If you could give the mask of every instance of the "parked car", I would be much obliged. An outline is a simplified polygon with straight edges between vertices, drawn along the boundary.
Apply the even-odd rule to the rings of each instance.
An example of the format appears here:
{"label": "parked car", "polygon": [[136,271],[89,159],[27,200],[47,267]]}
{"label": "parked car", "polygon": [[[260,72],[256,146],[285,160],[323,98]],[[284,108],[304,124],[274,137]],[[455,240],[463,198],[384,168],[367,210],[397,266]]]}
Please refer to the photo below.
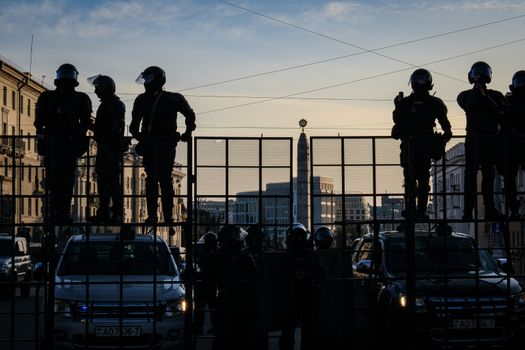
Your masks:
{"label": "parked car", "polygon": [[69,349],[85,347],[111,349],[134,348],[175,349],[183,347],[184,327],[184,314],[186,309],[185,294],[176,263],[166,243],[161,238],[148,235],[142,235],[126,237],[112,234],[96,235],[77,235],[70,238],[60,259],[56,270],[55,305],[55,348]]}
{"label": "parked car", "polygon": [[21,296],[25,297],[29,296],[31,288],[30,282],[32,278],[33,266],[26,238],[16,236],[14,237],[8,234],[0,234],[0,295],[5,297],[12,296],[15,291],[15,287],[14,283],[26,283],[20,285],[20,290]]}
{"label": "parked car", "polygon": [[[415,237],[416,298],[415,305],[415,331],[409,339],[418,343],[418,348],[427,348],[431,345],[438,348],[473,347],[507,347],[517,343],[517,337],[524,332],[525,300],[525,291],[518,281],[502,270],[486,250],[479,246],[473,238],[464,234],[456,233],[416,232]],[[368,290],[370,298],[376,302],[378,313],[378,328],[382,336],[376,338],[387,342],[391,345],[403,343],[407,338],[408,307],[406,275],[407,266],[406,255],[405,234],[398,232],[380,233],[376,242],[372,234],[365,236],[358,245],[354,268],[355,277],[368,281]]]}

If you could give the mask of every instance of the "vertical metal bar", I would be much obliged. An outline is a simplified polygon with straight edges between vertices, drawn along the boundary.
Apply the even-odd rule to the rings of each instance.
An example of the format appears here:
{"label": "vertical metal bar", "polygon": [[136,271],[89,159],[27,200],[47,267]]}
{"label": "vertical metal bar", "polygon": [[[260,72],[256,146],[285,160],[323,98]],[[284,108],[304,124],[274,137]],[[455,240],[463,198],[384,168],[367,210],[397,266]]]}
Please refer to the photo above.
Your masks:
{"label": "vertical metal bar", "polygon": [[293,138],[289,138],[289,181],[290,185],[289,190],[289,223],[288,227],[289,226],[293,223],[294,219],[293,218],[293,209],[294,211],[293,204],[294,200],[293,181],[293,170],[294,172],[293,163],[294,155]]}
{"label": "vertical metal bar", "polygon": [[263,155],[262,157],[263,149],[263,137],[258,138],[258,178],[259,184],[258,188],[259,196],[258,201],[259,205],[258,210],[259,228],[262,228],[265,222],[263,215],[263,204],[264,206],[263,197],[263,190],[262,192],[263,184],[262,186],[263,178]]}
{"label": "vertical metal bar", "polygon": [[18,178],[17,174],[16,153],[16,141],[17,139],[15,134],[12,135],[12,166],[13,164],[12,173],[12,208],[11,212],[12,228],[11,237],[12,241],[11,250],[11,273],[10,284],[7,289],[10,293],[10,319],[11,323],[10,332],[10,349],[14,350],[15,346],[15,304],[16,286],[15,261],[15,245],[16,223],[16,213],[20,211],[19,203],[17,203],[16,186],[16,182]]}
{"label": "vertical metal bar", "polygon": [[[193,145],[195,145],[195,163],[196,165],[198,139],[189,138],[191,139],[187,142],[187,172],[188,176],[187,185],[187,220],[184,224],[184,239],[186,247],[186,266],[189,272],[185,279],[185,295],[187,310],[185,314],[184,331],[184,349],[195,349],[195,344],[192,324],[193,304],[193,287],[195,282],[193,261],[193,247],[194,243],[193,234],[193,229],[197,232],[194,220],[193,195],[193,184],[197,189],[197,184],[194,172],[194,165]],[[195,167],[195,175],[197,172],[197,164]]]}
{"label": "vertical metal bar", "polygon": [[407,345],[409,349],[415,348],[412,339],[415,329],[415,311],[416,287],[415,264],[415,225],[414,221],[415,209],[415,188],[414,150],[414,139],[411,137],[404,141],[408,143],[408,166],[407,175],[405,178],[405,220],[404,224],[406,251],[406,259],[407,263],[406,280],[407,308],[407,331],[406,338],[408,343]]}
{"label": "vertical metal bar", "polygon": [[[314,154],[313,150],[314,146],[313,137],[310,137],[309,153],[310,161],[310,167],[309,182],[310,202],[310,206],[309,210],[310,214],[310,229],[312,230],[312,234],[314,233],[315,213],[315,206],[317,195],[314,191]],[[297,174],[297,192],[299,189],[299,174]],[[297,203],[297,207],[299,207],[300,203]],[[298,171],[299,169],[299,163],[298,165]],[[299,198],[298,194],[296,198]]]}
{"label": "vertical metal bar", "polygon": [[[347,236],[346,238],[347,230],[347,225],[345,207],[346,209],[346,172],[345,151],[345,147],[346,139],[343,137],[339,137],[340,144],[341,148],[341,182],[342,190],[341,188],[342,198],[341,196],[342,203],[341,208],[342,216],[342,240],[341,249],[345,250],[347,246]],[[331,203],[333,206],[334,198],[332,193]]]}

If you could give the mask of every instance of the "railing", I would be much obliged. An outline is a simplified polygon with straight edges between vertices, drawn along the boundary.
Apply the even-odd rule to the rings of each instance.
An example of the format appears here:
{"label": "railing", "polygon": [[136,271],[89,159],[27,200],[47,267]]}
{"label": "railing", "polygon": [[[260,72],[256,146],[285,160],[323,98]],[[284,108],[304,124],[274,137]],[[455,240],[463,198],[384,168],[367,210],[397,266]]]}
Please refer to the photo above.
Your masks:
{"label": "railing", "polygon": [[[141,158],[131,149],[124,154],[120,176],[125,210],[122,221],[109,225],[91,220],[99,205],[95,166],[96,146],[78,159],[71,208],[72,223],[65,224],[46,223],[46,177],[43,158],[32,152],[26,152],[22,159],[12,152],[0,153],[1,232],[28,237],[34,264],[45,263],[45,276],[20,281],[11,276],[0,282],[3,291],[17,291],[0,301],[0,324],[10,325],[0,330],[0,348],[52,346],[55,340],[87,348],[91,345],[133,345],[133,338],[142,344],[159,344],[168,304],[155,295],[153,304],[162,301],[161,316],[142,328],[125,328],[130,335],[104,338],[100,332],[113,332],[115,328],[95,330],[96,322],[84,322],[81,332],[72,338],[64,327],[60,314],[68,311],[58,306],[60,284],[55,285],[55,265],[70,237],[75,236],[89,248],[102,232],[113,237],[128,225],[134,226],[138,237],[148,233],[161,238],[178,251],[175,255],[186,269],[170,286],[184,283],[186,303],[178,333],[169,336],[182,342],[181,347],[202,349],[225,340],[231,347],[242,334],[231,328],[238,327],[269,348],[275,348],[296,320],[296,307],[307,310],[300,322],[304,334],[311,330],[311,337],[302,340],[335,348],[380,348],[383,344],[377,340],[394,340],[396,332],[413,341],[425,323],[421,323],[421,315],[444,314],[432,325],[427,327],[429,340],[440,346],[451,347],[465,341],[475,344],[501,345],[513,337],[507,335],[518,323],[518,313],[512,313],[512,323],[505,323],[495,314],[515,307],[515,283],[523,281],[525,267],[522,217],[509,217],[501,175],[496,177],[494,195],[497,208],[505,215],[497,220],[485,218],[481,193],[477,192],[472,220],[463,220],[465,160],[460,156],[463,137],[455,137],[446,148],[455,154],[431,164],[428,218],[403,215],[407,196],[417,195],[407,191],[399,157],[399,142],[386,137],[311,137],[309,167],[305,169],[296,165],[296,145],[291,138],[196,137],[190,146],[179,142],[173,174],[174,198],[173,223],[164,226],[159,205],[159,225],[146,225],[146,175]],[[220,259],[216,266],[221,266],[219,304],[201,300],[202,286],[210,281],[201,272],[203,234],[218,231],[224,224],[263,231],[260,244],[247,250],[255,263],[256,270],[248,277],[240,275],[225,282],[226,277],[241,273]],[[514,270],[513,277],[498,275],[503,296],[486,295],[485,267],[475,258],[469,272],[426,275],[418,270],[426,253],[419,245],[418,235],[439,237],[446,248],[440,256],[455,255],[446,224],[475,242],[474,255],[508,259]],[[85,274],[69,286],[80,285],[84,291],[71,311],[90,321],[101,308],[122,321],[117,327],[124,327],[124,319],[140,317],[145,310],[132,309],[146,300],[133,300],[134,306],[125,303],[130,284],[148,286],[154,295],[167,288],[165,278],[154,272],[152,279],[136,278],[131,282],[123,272],[115,283]],[[290,264],[291,252],[286,246],[288,228],[305,208],[308,214],[306,224],[312,235],[307,251],[312,260],[307,270]],[[335,234],[334,244],[327,250],[313,248],[315,233],[320,226],[329,227]],[[35,137],[0,137],[0,147],[16,144],[22,149],[36,141]],[[385,254],[398,254],[404,274],[388,273]],[[97,292],[115,287],[120,295],[116,300],[97,300]],[[393,286],[404,286],[406,292],[394,295],[397,309],[383,299]],[[442,289],[444,294],[417,295],[430,278],[434,290]],[[232,326],[209,332],[212,317]],[[239,292],[238,279],[248,299],[220,299]],[[460,280],[471,286],[460,297],[455,283]],[[402,239],[398,252],[386,241],[392,237]],[[297,286],[297,276],[306,276],[307,290]],[[309,298],[304,304],[295,305],[294,295]],[[7,260],[16,261],[18,253],[14,245]],[[297,183],[307,178],[306,194]],[[389,318],[400,310],[408,311],[397,319]],[[145,335],[150,324],[154,335]],[[524,189],[518,188],[517,195],[524,196]],[[414,246],[404,245],[412,237]],[[307,203],[299,202],[297,198],[307,198]],[[21,298],[29,291],[29,298]],[[458,176],[451,182],[450,175]]]}

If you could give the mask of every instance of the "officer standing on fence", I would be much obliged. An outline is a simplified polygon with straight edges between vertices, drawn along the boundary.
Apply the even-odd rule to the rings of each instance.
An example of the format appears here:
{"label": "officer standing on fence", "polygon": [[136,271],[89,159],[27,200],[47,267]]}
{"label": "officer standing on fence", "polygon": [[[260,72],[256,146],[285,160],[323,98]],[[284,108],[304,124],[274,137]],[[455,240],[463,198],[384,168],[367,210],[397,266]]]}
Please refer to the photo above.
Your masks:
{"label": "officer standing on fence", "polygon": [[482,177],[482,191],[485,209],[485,219],[500,219],[501,215],[495,207],[494,196],[495,167],[497,163],[497,159],[501,156],[498,152],[499,146],[498,134],[504,114],[505,100],[501,92],[487,88],[487,84],[491,83],[492,69],[488,64],[480,61],[473,64],[468,74],[468,81],[474,85],[472,89],[461,92],[457,98],[458,104],[466,113],[465,168],[464,189],[465,195],[463,220],[473,220],[472,212],[476,203],[477,181],[477,172],[481,167]]}
{"label": "officer standing on fence", "polygon": [[[427,69],[416,69],[410,77],[410,82],[413,92],[405,99],[401,93],[394,99],[395,107],[393,114],[394,126],[392,130],[392,138],[401,140],[401,146],[400,161],[403,168],[406,189],[407,193],[405,215],[407,215],[407,209],[415,213],[415,219],[429,219],[426,213],[430,188],[429,184],[431,163],[432,159],[439,160],[444,152],[444,145],[452,138],[451,126],[447,116],[447,108],[441,99],[433,96],[428,92],[433,89],[432,76]],[[443,136],[434,132],[436,118],[443,131]]]}
{"label": "officer standing on fence", "polygon": [[[125,105],[115,93],[116,89],[115,82],[111,77],[104,75],[97,75],[87,79],[88,82],[95,87],[95,94],[100,98],[101,103],[97,110],[96,118],[94,124],[94,138],[97,143],[97,151],[95,168],[97,176],[97,180],[99,196],[99,206],[96,215],[95,220],[102,223],[111,221],[118,222],[122,221],[123,207],[123,200],[121,180],[121,168],[124,149],[125,145],[124,141],[125,109]],[[112,202],[112,207],[110,213],[110,198]]]}
{"label": "officer standing on fence", "polygon": [[[139,76],[135,82],[145,85],[145,93],[140,94],[135,100],[132,113],[132,120],[130,126],[130,132],[139,142],[135,148],[136,152],[143,157],[143,163],[146,174],[146,196],[148,217],[146,221],[147,224],[156,224],[158,220],[157,216],[158,202],[158,188],[160,184],[162,198],[162,208],[165,224],[169,225],[173,222],[174,192],[172,180],[172,174],[175,157],[176,146],[179,141],[190,142],[192,132],[196,129],[195,120],[195,114],[183,95],[162,90],[166,80],[165,71],[155,66],[149,66]],[[186,130],[182,135],[177,132],[177,112],[182,113],[185,118]]]}
{"label": "officer standing on fence", "polygon": [[86,133],[89,127],[92,109],[91,101],[85,93],[74,91],[78,84],[78,70],[71,64],[65,63],[58,68],[54,82],[56,89],[51,91],[44,91],[37,100],[34,124],[38,138],[37,145],[39,155],[44,156],[44,162],[46,174],[46,209],[45,214],[49,224],[67,224],[71,222],[71,216],[70,209],[76,169],[76,160],[88,150],[89,142]]}
{"label": "officer standing on fence", "polygon": [[506,155],[505,162],[501,167],[503,171],[506,201],[507,207],[510,211],[510,218],[519,218],[520,201],[517,197],[516,179],[519,168],[525,169],[525,154],[523,151],[525,148],[525,70],[520,70],[513,75],[511,84],[509,87],[511,92],[506,96],[507,110],[505,114],[504,133],[504,154]]}

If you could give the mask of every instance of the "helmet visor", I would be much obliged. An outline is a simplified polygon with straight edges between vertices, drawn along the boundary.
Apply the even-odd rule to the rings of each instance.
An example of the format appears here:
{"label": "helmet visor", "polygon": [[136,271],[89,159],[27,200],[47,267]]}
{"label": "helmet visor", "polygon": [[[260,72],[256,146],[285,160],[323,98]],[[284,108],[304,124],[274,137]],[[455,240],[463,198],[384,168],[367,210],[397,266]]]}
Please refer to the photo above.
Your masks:
{"label": "helmet visor", "polygon": [[521,75],[514,77],[512,81],[512,84],[514,88],[520,88],[525,86],[525,75]]}
{"label": "helmet visor", "polygon": [[138,84],[148,84],[152,82],[154,80],[155,76],[154,74],[150,73],[145,73],[143,72],[136,78],[135,82]]}
{"label": "helmet visor", "polygon": [[425,76],[420,74],[415,74],[411,76],[409,81],[409,85],[412,84],[427,85],[428,83],[428,77]]}
{"label": "helmet visor", "polygon": [[62,68],[57,71],[56,79],[58,80],[63,79],[71,79],[76,81],[78,77],[78,73],[75,69],[69,68]]}
{"label": "helmet visor", "polygon": [[476,66],[471,69],[471,78],[475,81],[477,81],[480,77],[491,78],[492,74],[492,69],[488,66],[480,65],[482,66]]}
{"label": "helmet visor", "polygon": [[87,77],[87,81],[91,86],[95,86],[95,88],[98,84],[97,80],[101,75],[99,74],[88,78]]}

